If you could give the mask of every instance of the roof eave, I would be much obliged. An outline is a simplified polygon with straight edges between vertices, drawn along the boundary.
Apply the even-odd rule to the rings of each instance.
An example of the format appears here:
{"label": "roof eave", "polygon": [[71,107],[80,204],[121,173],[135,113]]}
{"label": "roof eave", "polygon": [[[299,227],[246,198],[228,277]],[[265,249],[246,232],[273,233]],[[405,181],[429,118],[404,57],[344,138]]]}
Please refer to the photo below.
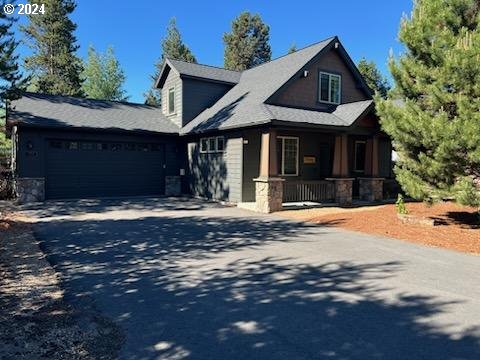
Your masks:
{"label": "roof eave", "polygon": [[222,80],[214,79],[205,77],[201,77],[192,75],[184,74],[180,74],[181,79],[182,78],[185,78],[203,81],[207,82],[225,84],[234,86],[238,84],[238,82],[234,82]]}
{"label": "roof eave", "polygon": [[111,127],[113,128],[104,128],[71,126],[66,126],[44,125],[25,123],[18,121],[11,122],[11,126],[16,126],[19,128],[29,128],[33,129],[54,130],[62,131],[89,132],[94,132],[117,133],[124,133],[144,134],[155,135],[178,136],[180,132],[164,132],[148,130],[138,129],[126,129]]}

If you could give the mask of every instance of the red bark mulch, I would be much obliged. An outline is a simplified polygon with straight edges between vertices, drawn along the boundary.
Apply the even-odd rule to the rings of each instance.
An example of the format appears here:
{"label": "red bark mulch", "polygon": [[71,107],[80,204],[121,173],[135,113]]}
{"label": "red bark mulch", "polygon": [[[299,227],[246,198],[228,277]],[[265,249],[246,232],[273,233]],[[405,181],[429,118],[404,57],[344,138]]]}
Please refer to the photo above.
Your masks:
{"label": "red bark mulch", "polygon": [[385,236],[423,244],[476,254],[480,254],[480,224],[477,209],[458,205],[448,202],[444,202],[430,207],[423,203],[406,203],[410,215],[421,218],[435,219],[438,225],[434,226],[411,224],[404,224],[397,216],[395,205],[387,205],[364,211],[351,211],[347,210],[341,213],[321,215],[308,219],[313,222],[373,234]]}

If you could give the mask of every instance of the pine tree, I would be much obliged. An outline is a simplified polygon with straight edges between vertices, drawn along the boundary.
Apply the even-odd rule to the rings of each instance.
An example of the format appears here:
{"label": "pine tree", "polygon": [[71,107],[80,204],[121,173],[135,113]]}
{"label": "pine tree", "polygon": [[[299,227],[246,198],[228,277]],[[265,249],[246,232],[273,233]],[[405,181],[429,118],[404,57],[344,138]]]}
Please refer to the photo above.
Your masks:
{"label": "pine tree", "polygon": [[376,65],[373,61],[368,61],[364,58],[362,58],[357,65],[358,69],[364,78],[368,86],[376,93],[383,98],[386,98],[389,90],[390,90],[390,86],[387,79],[381,74]]}
{"label": "pine tree", "polygon": [[271,49],[269,43],[269,26],[264,23],[258,14],[253,15],[248,12],[242,12],[232,23],[232,29],[230,33],[224,33],[223,40],[225,45],[224,56],[224,68],[234,70],[245,70],[271,60]]}
{"label": "pine tree", "polygon": [[125,75],[115,55],[112,47],[108,48],[105,54],[100,54],[96,52],[92,45],[88,50],[88,58],[84,68],[83,75],[84,81],[82,87],[83,91],[88,98],[116,101],[124,101],[128,99],[125,91],[123,87],[125,80]]}
{"label": "pine tree", "polygon": [[[195,57],[190,50],[187,45],[183,43],[180,32],[177,27],[175,18],[171,18],[167,30],[167,35],[162,39],[161,46],[162,51],[161,56],[155,65],[155,71],[151,78],[154,85],[159,76],[166,57],[175,60],[180,60],[193,63],[197,62]],[[145,95],[146,104],[159,106],[161,104],[160,91],[152,87]]]}
{"label": "pine tree", "polygon": [[289,48],[287,52],[287,54],[291,54],[297,51],[297,47],[295,43],[292,43],[292,44]]}
{"label": "pine tree", "polygon": [[28,40],[27,44],[32,48],[33,54],[25,59],[25,68],[33,72],[33,84],[35,90],[42,93],[78,96],[82,95],[81,86],[81,80],[82,64],[76,53],[79,47],[76,43],[75,31],[76,25],[70,20],[69,16],[77,6],[73,0],[29,0],[33,4],[45,4],[45,15],[37,14],[28,15],[29,24],[21,28]]}
{"label": "pine tree", "polygon": [[1,0],[0,3],[0,95],[1,107],[5,106],[5,101],[8,100],[13,99],[19,96],[18,90],[23,84],[25,79],[22,79],[18,63],[18,56],[15,52],[19,42],[15,40],[12,28],[13,24],[18,20],[12,15],[8,15],[4,14],[3,9],[4,5],[12,3],[12,1]]}
{"label": "pine tree", "polygon": [[449,197],[465,205],[480,206],[480,66],[480,35],[478,2],[474,0],[417,0],[410,17],[405,17],[402,21],[399,37],[407,51],[397,60],[391,58],[390,67],[395,83],[395,92],[399,99],[378,100],[377,107],[383,128],[393,139],[394,146],[400,157],[395,170],[398,180],[407,194],[417,199],[434,201]]}

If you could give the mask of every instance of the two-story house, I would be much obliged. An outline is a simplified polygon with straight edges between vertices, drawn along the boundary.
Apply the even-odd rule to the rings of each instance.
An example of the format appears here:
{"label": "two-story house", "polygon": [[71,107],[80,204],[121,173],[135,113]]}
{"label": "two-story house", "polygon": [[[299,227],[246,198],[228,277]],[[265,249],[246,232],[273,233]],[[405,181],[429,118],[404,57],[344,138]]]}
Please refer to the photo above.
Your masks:
{"label": "two-story house", "polygon": [[27,201],[47,199],[135,195],[176,195],[185,191],[196,196],[235,203],[255,201],[258,211],[268,212],[280,209],[285,201],[335,201],[342,204],[350,203],[353,196],[372,201],[382,199],[382,180],[391,176],[391,142],[381,130],[374,109],[371,91],[337,37],[333,37],[248,70],[239,72],[167,59],[156,84],[162,90],[162,107],[34,94],[28,93],[14,103],[8,117],[15,145],[14,164],[17,177],[17,190],[21,198]]}

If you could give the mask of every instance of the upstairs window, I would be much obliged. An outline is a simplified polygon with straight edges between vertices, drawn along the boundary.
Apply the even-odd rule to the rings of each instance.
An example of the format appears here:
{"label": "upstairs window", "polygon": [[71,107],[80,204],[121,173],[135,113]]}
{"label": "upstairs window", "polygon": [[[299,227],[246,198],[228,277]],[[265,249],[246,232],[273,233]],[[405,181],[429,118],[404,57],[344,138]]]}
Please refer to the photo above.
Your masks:
{"label": "upstairs window", "polygon": [[329,103],[336,104],[340,104],[341,96],[341,77],[340,75],[323,72],[320,72],[319,77],[319,101]]}
{"label": "upstairs window", "polygon": [[174,114],[175,112],[175,90],[173,87],[168,90],[168,114]]}

